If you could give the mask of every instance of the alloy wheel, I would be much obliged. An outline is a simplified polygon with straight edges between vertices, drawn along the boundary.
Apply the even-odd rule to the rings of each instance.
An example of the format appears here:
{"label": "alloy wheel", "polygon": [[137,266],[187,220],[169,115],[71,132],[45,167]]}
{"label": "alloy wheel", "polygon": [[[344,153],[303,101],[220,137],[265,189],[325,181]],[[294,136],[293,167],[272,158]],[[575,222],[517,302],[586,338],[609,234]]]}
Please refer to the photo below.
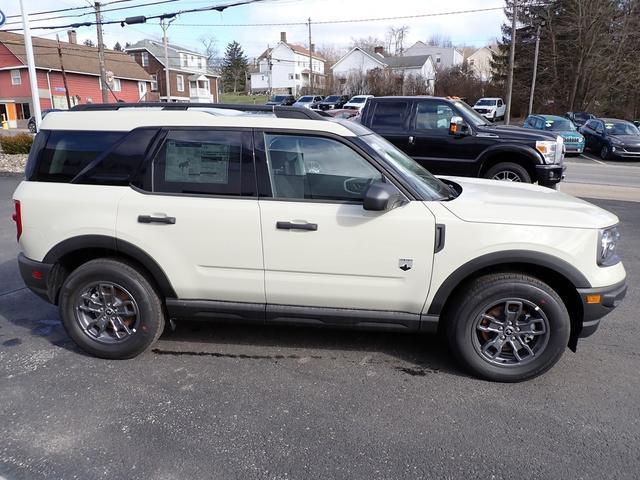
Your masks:
{"label": "alloy wheel", "polygon": [[522,182],[522,178],[515,172],[511,170],[504,170],[500,171],[493,175],[492,179],[496,180],[516,182]]}

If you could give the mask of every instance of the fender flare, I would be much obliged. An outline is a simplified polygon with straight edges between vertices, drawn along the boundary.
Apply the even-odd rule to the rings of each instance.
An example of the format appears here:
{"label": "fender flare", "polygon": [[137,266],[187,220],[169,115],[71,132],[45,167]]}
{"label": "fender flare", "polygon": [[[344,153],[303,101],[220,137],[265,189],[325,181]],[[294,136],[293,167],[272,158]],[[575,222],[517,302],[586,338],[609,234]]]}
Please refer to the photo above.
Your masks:
{"label": "fender flare", "polygon": [[101,249],[111,251],[122,254],[135,260],[141,264],[152,276],[165,298],[178,298],[175,291],[162,267],[146,252],[140,248],[126,241],[105,235],[80,235],[63,240],[51,248],[43,259],[43,263],[54,264],[58,262],[63,256],[78,251],[89,249]]}
{"label": "fender flare", "polygon": [[512,153],[524,156],[530,160],[534,166],[543,164],[544,162],[537,153],[537,152],[530,147],[525,145],[511,144],[496,144],[484,150],[478,158],[478,162],[480,165],[479,173],[483,171],[485,166],[486,161],[495,155],[506,153]]}
{"label": "fender flare", "polygon": [[514,263],[545,267],[556,272],[569,280],[575,288],[591,288],[591,284],[583,274],[568,262],[548,254],[523,250],[507,250],[509,251],[496,252],[484,255],[465,263],[448,276],[438,289],[428,309],[427,315],[441,315],[443,307],[453,291],[468,277],[478,271],[488,267]]}

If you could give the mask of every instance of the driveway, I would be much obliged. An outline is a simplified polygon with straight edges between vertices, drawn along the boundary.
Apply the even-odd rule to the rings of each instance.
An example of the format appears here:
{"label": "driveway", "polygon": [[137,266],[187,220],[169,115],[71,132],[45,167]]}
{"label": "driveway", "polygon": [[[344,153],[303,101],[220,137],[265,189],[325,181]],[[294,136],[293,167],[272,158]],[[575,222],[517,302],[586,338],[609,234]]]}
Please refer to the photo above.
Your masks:
{"label": "driveway", "polygon": [[441,340],[435,336],[181,322],[175,332],[163,335],[154,350],[128,361],[104,361],[82,354],[63,332],[56,310],[25,289],[17,275],[15,233],[10,217],[10,196],[17,182],[16,177],[1,177],[0,186],[0,476],[9,479],[359,479],[474,478],[497,479],[636,479],[640,470],[640,355],[635,341],[640,337],[640,211],[635,203],[595,201],[621,216],[623,236],[621,251],[629,274],[629,296],[592,337],[581,341],[576,355],[569,351],[552,370],[540,378],[521,384],[496,384],[473,379],[458,368]]}

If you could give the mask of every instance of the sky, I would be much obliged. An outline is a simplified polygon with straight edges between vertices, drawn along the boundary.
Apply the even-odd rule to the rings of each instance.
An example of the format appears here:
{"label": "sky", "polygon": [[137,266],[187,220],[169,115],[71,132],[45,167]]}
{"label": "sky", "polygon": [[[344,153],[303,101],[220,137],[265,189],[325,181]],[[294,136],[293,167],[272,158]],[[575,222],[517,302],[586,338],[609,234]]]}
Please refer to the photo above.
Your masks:
{"label": "sky", "polygon": [[[312,41],[317,47],[330,46],[342,49],[348,48],[354,38],[373,36],[384,39],[388,27],[408,25],[407,47],[419,40],[426,40],[433,35],[449,37],[455,45],[484,46],[500,36],[500,28],[505,19],[502,10],[405,19],[390,19],[361,22],[330,24],[314,24],[323,21],[369,19],[410,15],[419,15],[505,6],[503,0],[460,0],[453,2],[434,0],[267,0],[261,2],[229,8],[222,12],[204,12],[181,14],[168,29],[169,42],[202,51],[202,37],[215,36],[217,49],[222,53],[227,43],[238,40],[248,57],[258,56],[267,46],[277,44],[281,31],[286,31],[288,42],[308,45],[308,29],[307,25],[233,26],[221,26],[241,24],[305,22],[311,17],[312,29]],[[122,27],[118,24],[104,26],[104,44],[111,49],[115,43],[134,42],[143,38],[162,40],[162,31],[156,19],[148,23]],[[141,15],[154,15],[219,4],[230,3],[229,0],[179,0],[174,2],[103,13],[105,20],[121,20],[126,17]],[[58,30],[36,30],[35,26],[53,26],[95,20],[93,15],[43,21],[33,19],[75,13],[92,12],[88,10],[43,15],[31,17],[32,35],[54,38],[57,32],[62,40],[66,40],[66,28]],[[23,0],[27,12],[32,13],[48,10],[93,4],[87,0]],[[20,14],[19,0],[0,0],[0,9],[7,16]],[[77,28],[79,42],[89,38],[96,42],[95,26]],[[150,4],[152,0],[132,0],[112,5],[105,5],[104,9],[145,4]],[[22,28],[18,25],[4,25],[1,29]],[[21,18],[11,18],[6,22],[18,22]]]}

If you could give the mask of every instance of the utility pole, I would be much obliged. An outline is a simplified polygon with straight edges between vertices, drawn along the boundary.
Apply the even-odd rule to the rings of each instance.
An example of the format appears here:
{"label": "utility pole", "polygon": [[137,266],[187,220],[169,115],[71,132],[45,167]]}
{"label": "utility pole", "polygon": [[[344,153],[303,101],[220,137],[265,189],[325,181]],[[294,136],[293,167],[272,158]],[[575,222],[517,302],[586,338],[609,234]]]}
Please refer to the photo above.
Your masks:
{"label": "utility pole", "polygon": [[309,48],[309,87],[310,89],[308,93],[313,95],[313,56],[312,47],[311,24],[311,19],[309,16],[308,21],[308,26]]}
{"label": "utility pole", "polygon": [[169,64],[168,47],[167,30],[172,22],[175,20],[175,17],[168,21],[167,22],[167,18],[161,18],[160,25],[163,31],[164,58],[165,66],[165,72],[166,94],[166,101],[170,102],[171,91],[170,84]]}
{"label": "utility pole", "polygon": [[104,51],[103,35],[101,11],[101,6],[100,2],[95,2],[94,5],[96,20],[97,33],[98,53],[100,72],[100,79],[102,90],[102,103],[108,103],[109,99],[109,93],[107,89],[106,78],[105,56]]}
{"label": "utility pole", "polygon": [[537,27],[536,40],[534,58],[533,72],[531,88],[530,93],[529,105],[528,114],[530,115],[532,114],[535,88],[536,81],[538,61],[539,49],[541,30],[542,25],[544,25],[544,21],[539,23]]}
{"label": "utility pole", "polygon": [[65,88],[65,92],[67,104],[68,109],[71,109],[71,104],[68,87],[66,73],[64,68],[62,52],[59,37],[56,33],[57,44],[57,48],[59,59],[64,88]]}
{"label": "utility pole", "polygon": [[506,126],[510,124],[511,108],[513,84],[515,54],[516,36],[517,12],[517,0],[512,0],[512,20],[511,39],[509,63],[506,107],[505,122]]}
{"label": "utility pole", "polygon": [[20,0],[20,4],[22,19],[23,29],[25,40],[25,47],[26,51],[30,85],[31,94],[33,106],[33,112],[36,124],[36,130],[39,131],[42,118],[41,113],[39,94],[37,82],[35,63],[30,29],[28,17],[24,9],[23,0]]}

